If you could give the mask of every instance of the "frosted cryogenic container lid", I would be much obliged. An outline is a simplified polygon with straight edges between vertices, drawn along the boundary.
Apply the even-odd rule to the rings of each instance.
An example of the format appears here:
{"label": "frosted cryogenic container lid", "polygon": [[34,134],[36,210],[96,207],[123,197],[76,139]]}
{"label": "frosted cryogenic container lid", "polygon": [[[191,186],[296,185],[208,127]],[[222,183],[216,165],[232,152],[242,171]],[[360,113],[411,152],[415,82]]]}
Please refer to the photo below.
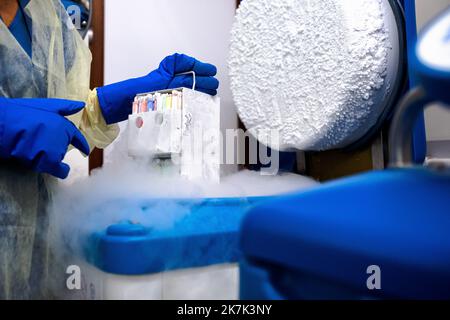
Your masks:
{"label": "frosted cryogenic container lid", "polygon": [[[239,114],[245,125],[255,137],[276,149],[323,150],[345,147],[359,140],[380,123],[387,113],[388,108],[399,93],[404,74],[401,60],[403,48],[400,44],[404,34],[399,32],[399,25],[403,23],[398,5],[388,0],[335,0],[313,1],[282,0],[278,1],[262,0],[246,0],[241,3],[233,28],[229,63],[232,92]],[[279,133],[279,139],[272,133]]]}

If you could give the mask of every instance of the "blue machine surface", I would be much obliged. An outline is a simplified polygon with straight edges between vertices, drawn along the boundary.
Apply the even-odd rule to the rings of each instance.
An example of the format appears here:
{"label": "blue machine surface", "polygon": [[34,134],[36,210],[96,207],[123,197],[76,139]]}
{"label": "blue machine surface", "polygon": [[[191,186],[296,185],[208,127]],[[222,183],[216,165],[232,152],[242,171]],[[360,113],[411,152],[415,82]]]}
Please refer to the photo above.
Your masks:
{"label": "blue machine surface", "polygon": [[[244,220],[241,235],[241,244],[243,255],[240,271],[241,299],[450,299],[450,169],[433,170],[413,166],[425,154],[422,137],[423,108],[432,101],[450,103],[448,91],[450,75],[450,9],[428,27],[418,42],[417,47],[412,46],[414,33],[408,32],[408,47],[410,62],[411,84],[416,87],[400,102],[393,120],[390,133],[391,165],[403,168],[365,174],[332,182],[310,191],[277,199],[252,209]],[[404,1],[408,30],[414,30],[414,1]],[[377,277],[377,286],[372,286],[373,276]],[[411,139],[411,130],[416,133]]]}
{"label": "blue machine surface", "polygon": [[[436,173],[429,169],[398,169],[366,174],[332,182],[310,191],[273,200],[252,209],[244,220],[241,235],[241,245],[245,258],[241,264],[241,299],[350,299],[373,298],[450,298],[450,174]],[[372,264],[381,268],[381,290],[369,290],[366,283],[370,275],[366,271]]]}
{"label": "blue machine surface", "polygon": [[178,210],[187,212],[175,223],[174,227],[153,229],[140,224],[125,222],[110,226],[105,230],[97,232],[90,236],[85,246],[85,254],[88,261],[105,272],[124,275],[140,275],[185,268],[202,267],[216,264],[237,262],[240,256],[238,241],[238,230],[245,212],[255,204],[268,198],[260,198],[189,199],[178,200],[170,199],[155,199],[146,201],[142,205],[143,212],[149,214],[149,221],[156,210],[167,210],[175,205]]}
{"label": "blue machine surface", "polygon": [[428,96],[435,100],[441,101],[446,103],[450,103],[450,17],[450,7],[429,25],[425,29],[417,44],[414,57],[412,61],[416,76],[420,81],[421,86],[426,90]]}
{"label": "blue machine surface", "polygon": [[[402,6],[404,11],[406,23],[406,29],[407,45],[408,57],[409,79],[409,87],[414,87],[417,85],[418,81],[411,62],[414,56],[415,50],[415,46],[417,39],[417,29],[416,10],[415,1],[407,0],[400,0],[398,1]],[[426,141],[425,118],[423,112],[416,121],[412,136],[412,148],[413,158],[415,163],[422,164],[426,157]]]}

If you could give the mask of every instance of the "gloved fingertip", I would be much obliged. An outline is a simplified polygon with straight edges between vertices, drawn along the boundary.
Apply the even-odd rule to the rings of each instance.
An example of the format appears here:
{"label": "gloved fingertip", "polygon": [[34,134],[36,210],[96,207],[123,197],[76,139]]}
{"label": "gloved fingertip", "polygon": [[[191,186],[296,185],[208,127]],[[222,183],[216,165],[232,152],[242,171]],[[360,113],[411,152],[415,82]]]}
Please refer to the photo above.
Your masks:
{"label": "gloved fingertip", "polygon": [[219,80],[216,78],[211,76],[209,77],[197,77],[196,87],[201,88],[209,90],[217,90],[219,87]]}
{"label": "gloved fingertip", "polygon": [[61,162],[55,165],[50,165],[46,164],[37,166],[35,169],[38,172],[42,173],[46,173],[58,178],[62,179],[66,179],[68,177],[70,170],[70,166],[64,163]]}
{"label": "gloved fingertip", "polygon": [[220,85],[220,81],[217,78],[213,77],[212,80],[212,88],[216,90],[218,89]]}
{"label": "gloved fingertip", "polygon": [[79,101],[60,100],[63,105],[59,108],[58,113],[62,116],[67,116],[75,114],[82,110],[85,106],[85,103],[80,101]]}
{"label": "gloved fingertip", "polygon": [[53,171],[49,173],[53,175],[56,177],[61,179],[65,179],[68,177],[70,170],[70,166],[65,163],[62,162],[58,164]]}
{"label": "gloved fingertip", "polygon": [[74,126],[73,136],[72,139],[71,143],[75,148],[79,150],[86,155],[89,155],[90,153],[90,148],[88,143],[86,139],[80,131]]}
{"label": "gloved fingertip", "polygon": [[217,67],[213,65],[208,63],[204,63],[198,60],[196,60],[194,65],[193,70],[198,76],[215,76],[217,73]]}

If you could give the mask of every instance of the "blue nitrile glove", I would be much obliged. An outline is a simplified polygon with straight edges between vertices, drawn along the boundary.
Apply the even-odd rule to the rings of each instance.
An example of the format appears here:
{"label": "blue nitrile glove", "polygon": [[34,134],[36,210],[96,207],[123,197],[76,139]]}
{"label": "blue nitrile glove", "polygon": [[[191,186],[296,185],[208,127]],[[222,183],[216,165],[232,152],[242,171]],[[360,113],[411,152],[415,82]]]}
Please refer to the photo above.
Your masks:
{"label": "blue nitrile glove", "polygon": [[159,68],[146,76],[125,81],[97,88],[98,97],[104,118],[107,124],[116,123],[127,119],[132,110],[132,103],[136,94],[160,90],[184,87],[192,88],[193,84],[193,77],[191,74],[185,75],[176,75],[182,73],[192,71],[196,72],[196,90],[212,95],[216,95],[219,85],[219,81],[214,77],[217,72],[217,68],[213,65],[201,62],[193,58],[183,54],[175,54],[165,58],[160,64]]}
{"label": "blue nitrile glove", "polygon": [[71,121],[67,120],[64,116],[75,114],[84,108],[85,104],[80,102],[56,99],[14,99],[0,98],[0,158],[17,161],[26,167],[38,172],[48,173],[62,179],[66,178],[70,170],[69,166],[62,162],[70,144],[85,154],[89,154],[89,145],[84,137]]}

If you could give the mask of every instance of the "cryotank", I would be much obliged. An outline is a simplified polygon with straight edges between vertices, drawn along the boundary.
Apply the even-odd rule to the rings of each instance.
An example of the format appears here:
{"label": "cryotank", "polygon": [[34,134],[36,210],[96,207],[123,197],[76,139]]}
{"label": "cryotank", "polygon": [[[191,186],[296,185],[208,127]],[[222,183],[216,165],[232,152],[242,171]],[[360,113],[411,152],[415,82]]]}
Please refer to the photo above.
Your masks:
{"label": "cryotank", "polygon": [[[374,137],[390,114],[404,87],[406,79],[406,58],[405,21],[399,1],[381,0],[335,0],[313,1],[291,0],[272,1],[268,0],[246,0],[241,3],[232,31],[231,50],[229,61],[232,92],[240,117],[248,130],[260,141],[266,141],[270,147],[284,151],[292,150],[315,151],[352,147],[364,143]],[[273,139],[273,132],[278,132],[279,138]]]}

